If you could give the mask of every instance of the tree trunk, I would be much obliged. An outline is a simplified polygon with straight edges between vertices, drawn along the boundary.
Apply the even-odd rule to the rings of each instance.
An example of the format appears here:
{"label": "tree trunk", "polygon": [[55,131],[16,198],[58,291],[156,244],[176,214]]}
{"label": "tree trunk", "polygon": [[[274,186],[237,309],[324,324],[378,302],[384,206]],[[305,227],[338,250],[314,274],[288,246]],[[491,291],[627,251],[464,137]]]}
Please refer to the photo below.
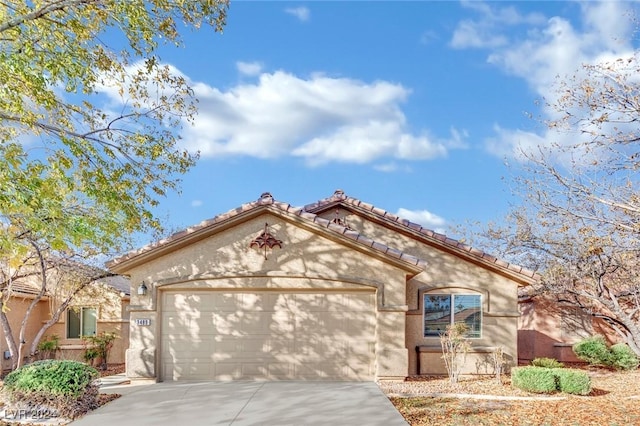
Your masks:
{"label": "tree trunk", "polygon": [[[31,243],[37,253],[40,266],[41,280],[40,290],[29,305],[25,313],[21,322],[20,333],[19,337],[20,343],[18,351],[19,357],[17,365],[18,369],[22,364],[23,355],[22,354],[23,348],[26,343],[26,330],[30,316],[33,310],[42,299],[46,292],[47,286],[47,271],[44,257],[38,246],[32,242]],[[29,351],[29,361],[33,361],[34,357],[36,351]],[[37,348],[40,339],[33,341],[31,347]]]}
{"label": "tree trunk", "polygon": [[[19,352],[12,332],[11,327],[5,312],[4,313],[4,309],[0,309],[0,325],[3,331],[11,356],[11,370],[15,370],[17,367],[17,363]],[[4,302],[0,302],[0,308],[4,308],[5,305]]]}

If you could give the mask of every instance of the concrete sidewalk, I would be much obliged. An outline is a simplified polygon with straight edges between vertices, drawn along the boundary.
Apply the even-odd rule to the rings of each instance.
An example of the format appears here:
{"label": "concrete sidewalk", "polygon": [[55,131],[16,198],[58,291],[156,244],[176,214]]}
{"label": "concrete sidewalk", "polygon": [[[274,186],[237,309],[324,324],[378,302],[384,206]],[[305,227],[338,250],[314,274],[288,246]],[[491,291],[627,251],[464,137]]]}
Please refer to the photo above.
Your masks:
{"label": "concrete sidewalk", "polygon": [[375,383],[371,382],[167,382],[128,388],[129,385],[113,386],[113,391],[124,395],[71,424],[79,426],[98,426],[109,424],[121,426],[182,424],[186,426],[215,425],[355,425],[406,426],[406,422]]}

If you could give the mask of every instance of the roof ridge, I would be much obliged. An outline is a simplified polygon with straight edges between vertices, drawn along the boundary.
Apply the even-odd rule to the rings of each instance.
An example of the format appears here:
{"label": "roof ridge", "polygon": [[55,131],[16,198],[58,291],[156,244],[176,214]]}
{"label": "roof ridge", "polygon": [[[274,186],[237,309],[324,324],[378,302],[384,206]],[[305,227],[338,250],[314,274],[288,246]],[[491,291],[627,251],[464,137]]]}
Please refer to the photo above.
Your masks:
{"label": "roof ridge", "polygon": [[276,201],[270,192],[265,192],[255,201],[245,203],[238,207],[205,220],[197,224],[172,234],[165,238],[148,244],[138,249],[131,251],[108,262],[106,267],[111,267],[164,246],[206,228],[217,225],[243,213],[257,208],[261,206],[272,206],[281,211],[298,216],[317,225],[328,229],[349,239],[387,255],[425,269],[428,263],[422,259],[371,239],[344,226],[323,218],[314,213],[308,211],[303,207],[295,207],[287,203]]}
{"label": "roof ridge", "polygon": [[525,276],[529,278],[536,278],[537,274],[536,272],[499,258],[488,253],[452,238],[447,237],[445,234],[441,234],[382,209],[353,197],[346,195],[341,189],[337,189],[332,196],[322,199],[313,203],[307,204],[302,208],[306,211],[311,211],[324,208],[342,202],[375,214],[385,220],[397,223],[428,238],[433,239],[450,248],[464,252],[485,262],[496,265],[496,266]]}

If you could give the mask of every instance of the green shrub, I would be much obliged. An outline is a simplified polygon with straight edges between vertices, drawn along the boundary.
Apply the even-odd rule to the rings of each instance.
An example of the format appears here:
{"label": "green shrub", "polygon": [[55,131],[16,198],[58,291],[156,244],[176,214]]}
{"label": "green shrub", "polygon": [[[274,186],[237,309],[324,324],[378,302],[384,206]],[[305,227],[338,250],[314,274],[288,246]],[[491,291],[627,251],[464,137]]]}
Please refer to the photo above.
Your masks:
{"label": "green shrub", "polygon": [[531,363],[533,366],[547,368],[561,368],[565,365],[555,359],[543,357],[544,358],[535,358]]}
{"label": "green shrub", "polygon": [[557,391],[556,377],[552,369],[530,366],[512,368],[512,386],[529,392],[540,393],[552,393]]}
{"label": "green shrub", "polygon": [[81,362],[61,360],[43,360],[26,365],[8,374],[4,381],[5,388],[10,395],[16,392],[26,394],[43,392],[49,394],[75,398],[80,397],[91,383],[100,376],[95,369]]}
{"label": "green shrub", "polygon": [[557,368],[552,371],[556,377],[558,390],[565,393],[581,395],[588,395],[591,391],[591,380],[589,376],[586,372],[572,369]]}
{"label": "green shrub", "polygon": [[640,361],[637,356],[633,351],[627,344],[623,343],[619,343],[610,347],[610,351],[612,355],[613,361],[613,367],[620,370],[629,370],[636,369],[640,363]]}
{"label": "green shrub", "polygon": [[582,340],[573,346],[573,350],[577,357],[582,360],[587,362],[592,365],[612,366],[613,362],[612,355],[603,336],[594,336]]}
{"label": "green shrub", "polygon": [[83,339],[85,343],[86,349],[84,354],[84,358],[88,363],[92,364],[97,360],[101,369],[106,371],[107,367],[107,358],[115,340],[120,337],[116,333],[110,332],[102,332],[95,336],[84,336]]}
{"label": "green shrub", "polygon": [[608,347],[603,336],[595,336],[583,340],[572,347],[577,357],[593,365],[598,365],[612,367],[621,370],[629,370],[637,368],[640,362],[637,356],[628,345],[621,343]]}
{"label": "green shrub", "polygon": [[591,380],[587,373],[583,371],[563,368],[550,368],[530,366],[518,367],[512,370],[512,386],[529,392],[540,393],[553,393],[559,391],[572,394],[585,395],[589,394],[591,390]]}
{"label": "green shrub", "polygon": [[44,338],[38,343],[37,348],[40,351],[55,351],[59,349],[59,343],[60,337],[54,334]]}

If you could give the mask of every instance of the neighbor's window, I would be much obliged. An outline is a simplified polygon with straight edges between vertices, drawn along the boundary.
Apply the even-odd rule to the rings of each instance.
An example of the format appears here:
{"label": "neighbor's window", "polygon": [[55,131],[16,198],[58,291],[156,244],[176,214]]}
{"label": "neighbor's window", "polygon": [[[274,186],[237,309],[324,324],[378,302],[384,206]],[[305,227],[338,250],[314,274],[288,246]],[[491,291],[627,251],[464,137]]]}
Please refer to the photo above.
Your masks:
{"label": "neighbor's window", "polygon": [[456,322],[463,322],[467,324],[470,329],[466,336],[470,338],[480,338],[482,318],[481,299],[481,295],[453,294],[424,294],[424,337],[437,337],[446,331],[447,326]]}
{"label": "neighbor's window", "polygon": [[67,338],[73,339],[74,338],[80,338],[84,336],[92,336],[96,335],[97,323],[97,312],[95,308],[82,307],[80,308],[70,308],[67,312]]}

